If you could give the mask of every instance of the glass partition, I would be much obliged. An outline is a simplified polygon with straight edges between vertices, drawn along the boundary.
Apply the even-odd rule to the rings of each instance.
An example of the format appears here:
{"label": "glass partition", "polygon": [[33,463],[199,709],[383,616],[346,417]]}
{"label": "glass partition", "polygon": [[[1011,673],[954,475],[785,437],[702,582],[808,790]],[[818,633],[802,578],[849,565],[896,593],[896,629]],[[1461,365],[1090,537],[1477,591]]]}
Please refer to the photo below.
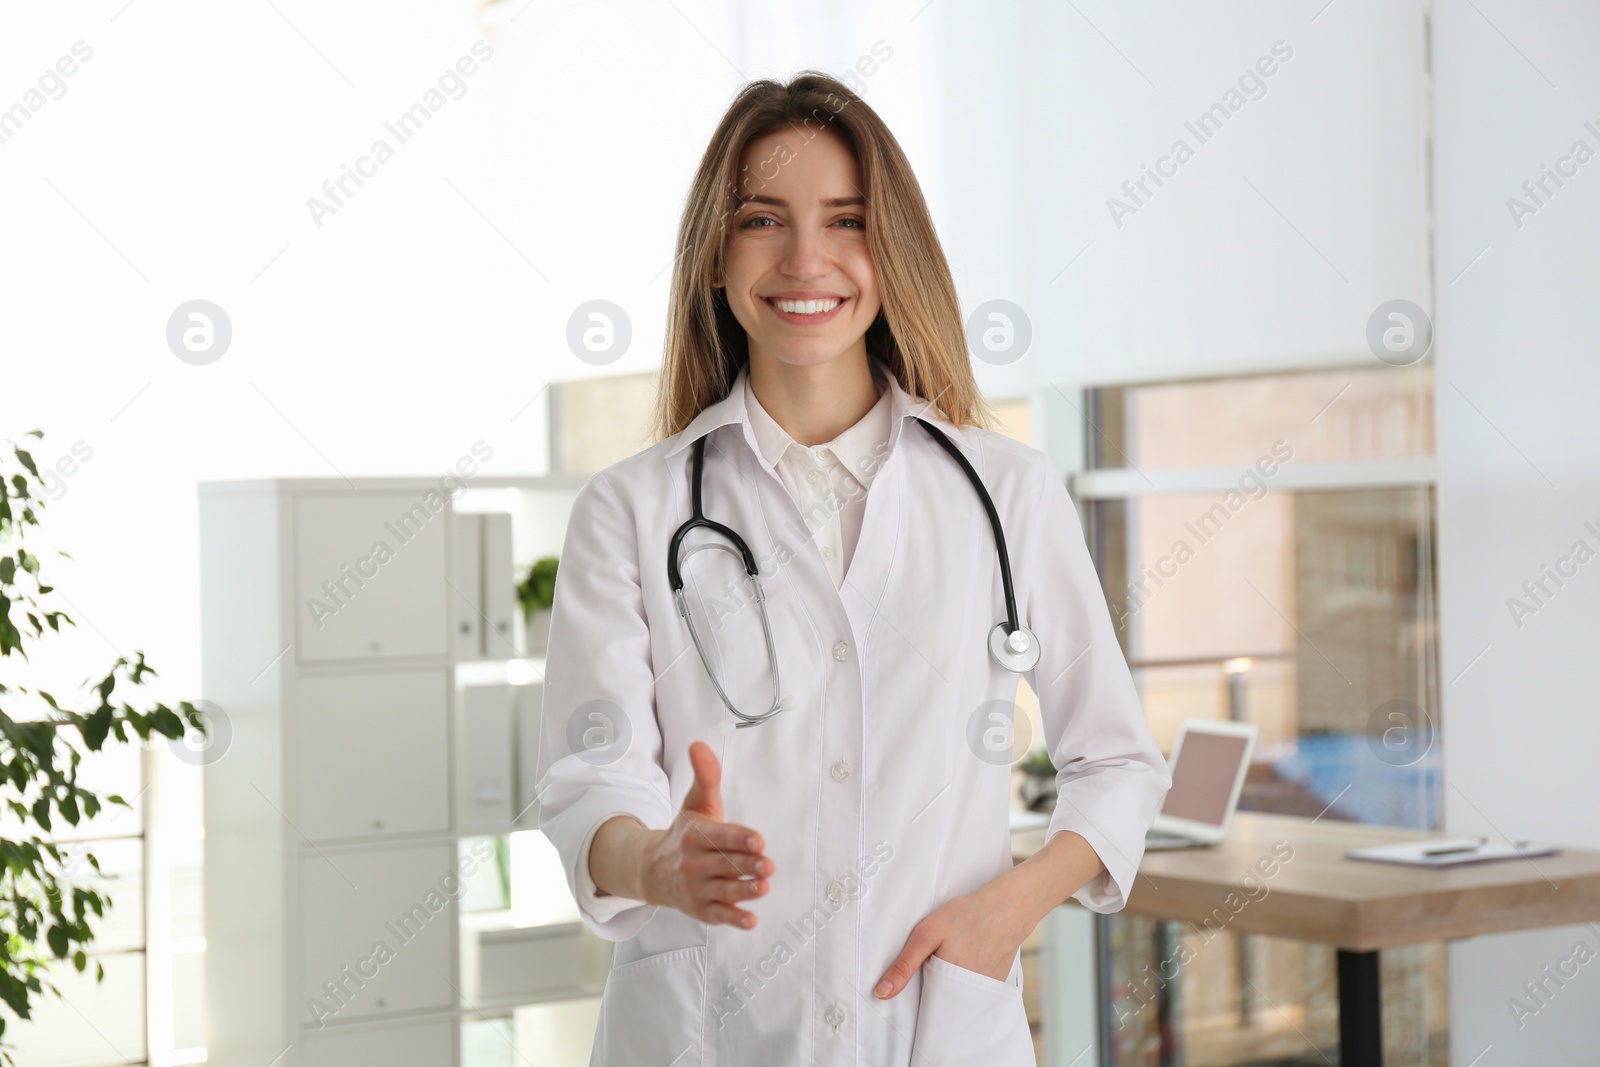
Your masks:
{"label": "glass partition", "polygon": [[[1166,753],[1187,718],[1248,721],[1260,729],[1239,810],[1436,830],[1442,815],[1434,578],[1435,492],[1428,466],[1433,448],[1431,367],[1343,369],[1090,389],[1084,406],[1088,471],[1073,484],[1101,581],[1155,739]],[[1335,950],[1326,946],[1112,916],[1102,924],[1111,1021],[1109,1062],[1121,1066],[1317,1064],[1338,1056]],[[1398,1064],[1441,1064],[1448,1044],[1444,951],[1433,945],[1382,954],[1386,1042]]]}

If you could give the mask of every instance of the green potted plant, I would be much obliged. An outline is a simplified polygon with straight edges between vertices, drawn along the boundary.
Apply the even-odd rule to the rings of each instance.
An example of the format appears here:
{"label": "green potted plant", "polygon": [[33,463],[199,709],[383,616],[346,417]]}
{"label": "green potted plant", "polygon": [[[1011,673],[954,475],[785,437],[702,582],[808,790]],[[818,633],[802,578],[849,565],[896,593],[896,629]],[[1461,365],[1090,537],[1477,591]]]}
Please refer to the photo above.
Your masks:
{"label": "green potted plant", "polygon": [[523,611],[525,623],[525,651],[527,655],[542,656],[546,650],[558,561],[557,557],[549,556],[535,561],[517,588],[518,599]]}
{"label": "green potted plant", "polygon": [[[62,995],[49,979],[56,965],[67,961],[80,974],[88,969],[87,949],[112,902],[110,895],[82,883],[101,867],[92,851],[58,842],[55,834],[114,805],[127,809],[130,804],[116,794],[101,795],[79,784],[82,756],[121,742],[149,742],[154,734],[176,741],[193,731],[203,737],[207,728],[205,715],[188,701],[141,711],[130,705],[147,675],[156,676],[141,650],[117,659],[103,678],[87,688],[88,711],[67,708],[48,691],[14,683],[21,665],[31,662],[24,646],[74,620],[50,604],[53,587],[42,578],[42,559],[23,545],[27,526],[38,526],[47,500],[33,490],[47,486],[30,453],[12,442],[15,466],[0,455],[0,660],[7,681],[0,684],[0,802],[16,822],[0,841],[0,1039],[13,1019],[30,1020],[35,995]],[[0,1043],[0,1062],[15,1063],[9,1047]],[[95,963],[96,982],[104,980],[104,967]],[[34,430],[23,436],[44,437]]]}
{"label": "green potted plant", "polygon": [[1019,785],[1019,796],[1029,810],[1037,810],[1054,801],[1057,794],[1056,777],[1057,772],[1046,749],[1039,747],[1030,751],[1016,766],[1024,776]]}

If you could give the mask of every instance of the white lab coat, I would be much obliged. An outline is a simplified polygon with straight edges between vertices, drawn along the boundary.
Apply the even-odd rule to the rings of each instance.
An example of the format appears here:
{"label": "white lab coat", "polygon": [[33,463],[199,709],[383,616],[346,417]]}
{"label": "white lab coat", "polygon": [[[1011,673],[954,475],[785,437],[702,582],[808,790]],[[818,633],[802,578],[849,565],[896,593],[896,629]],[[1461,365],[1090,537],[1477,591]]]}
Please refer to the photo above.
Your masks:
{"label": "white lab coat", "polygon": [[[1035,1064],[1022,998],[1020,954],[1004,982],[932,956],[897,997],[882,1002],[871,991],[917,923],[945,901],[977,889],[1011,867],[1009,722],[1018,679],[989,656],[988,633],[1006,614],[994,538],[980,499],[957,463],[909,415],[928,419],[956,441],[989,489],[1006,535],[1020,617],[1044,645],[1031,675],[1061,794],[1048,833],[1070,828],[1089,840],[1108,870],[1073,895],[1094,912],[1123,907],[1170,774],[1148,730],[1069,496],[1045,454],[992,431],[954,428],[890,377],[892,417],[888,448],[868,494],[860,535],[842,587],[836,588],[792,498],[756,447],[744,405],[743,371],[726,398],[704,409],[685,430],[590,477],[576,497],[563,549],[548,642],[540,763],[541,827],[557,848],[576,896],[578,860],[596,827],[612,814],[630,813],[651,829],[668,826],[694,779],[686,748],[702,739],[719,755],[726,819],[759,830],[775,867],[767,895],[741,903],[759,919],[754,929],[705,924],[674,909],[636,903],[605,919],[579,904],[586,925],[616,945],[590,1063],[607,1067],[890,1066],[917,1064],[1011,1067]],[[763,578],[787,709],[759,726],[733,730],[673,601],[666,567],[670,536],[691,513],[692,441],[707,433],[703,510],[747,540]],[[724,690],[747,713],[768,706],[771,682],[759,614],[733,555],[708,550],[684,564],[685,592]],[[696,529],[684,549],[712,538]]]}

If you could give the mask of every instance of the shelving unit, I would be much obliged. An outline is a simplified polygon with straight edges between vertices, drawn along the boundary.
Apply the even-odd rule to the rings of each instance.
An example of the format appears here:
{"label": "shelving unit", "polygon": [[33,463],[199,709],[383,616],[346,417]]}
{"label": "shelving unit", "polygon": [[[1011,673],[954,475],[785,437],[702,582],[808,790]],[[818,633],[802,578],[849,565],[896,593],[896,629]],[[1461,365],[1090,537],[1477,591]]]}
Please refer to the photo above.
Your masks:
{"label": "shelving unit", "polygon": [[[538,826],[532,795],[543,660],[523,658],[523,623],[513,589],[533,559],[558,553],[581,477],[479,478],[454,497],[433,478],[293,479],[201,484],[203,694],[232,729],[228,747],[205,768],[205,887],[208,1062],[226,1067],[323,1067],[367,1062],[399,1067],[455,1067],[461,1061],[461,1021],[522,1001],[597,992],[609,962],[608,947],[575,923],[518,928],[510,916],[461,915],[460,899],[485,850],[470,841]],[[522,967],[537,968],[539,981],[516,982]]]}

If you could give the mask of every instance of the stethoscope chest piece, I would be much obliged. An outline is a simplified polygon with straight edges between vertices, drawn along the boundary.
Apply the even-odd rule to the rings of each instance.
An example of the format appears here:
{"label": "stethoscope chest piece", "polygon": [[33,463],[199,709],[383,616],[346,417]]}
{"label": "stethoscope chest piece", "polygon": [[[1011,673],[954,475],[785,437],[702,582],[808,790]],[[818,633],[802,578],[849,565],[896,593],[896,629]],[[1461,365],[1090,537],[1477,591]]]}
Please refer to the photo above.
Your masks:
{"label": "stethoscope chest piece", "polygon": [[1018,625],[1015,630],[1009,629],[1009,621],[1001,621],[990,631],[988,643],[991,654],[997,662],[1009,670],[1020,673],[1032,670],[1040,659],[1041,647],[1037,638],[1028,628]]}

